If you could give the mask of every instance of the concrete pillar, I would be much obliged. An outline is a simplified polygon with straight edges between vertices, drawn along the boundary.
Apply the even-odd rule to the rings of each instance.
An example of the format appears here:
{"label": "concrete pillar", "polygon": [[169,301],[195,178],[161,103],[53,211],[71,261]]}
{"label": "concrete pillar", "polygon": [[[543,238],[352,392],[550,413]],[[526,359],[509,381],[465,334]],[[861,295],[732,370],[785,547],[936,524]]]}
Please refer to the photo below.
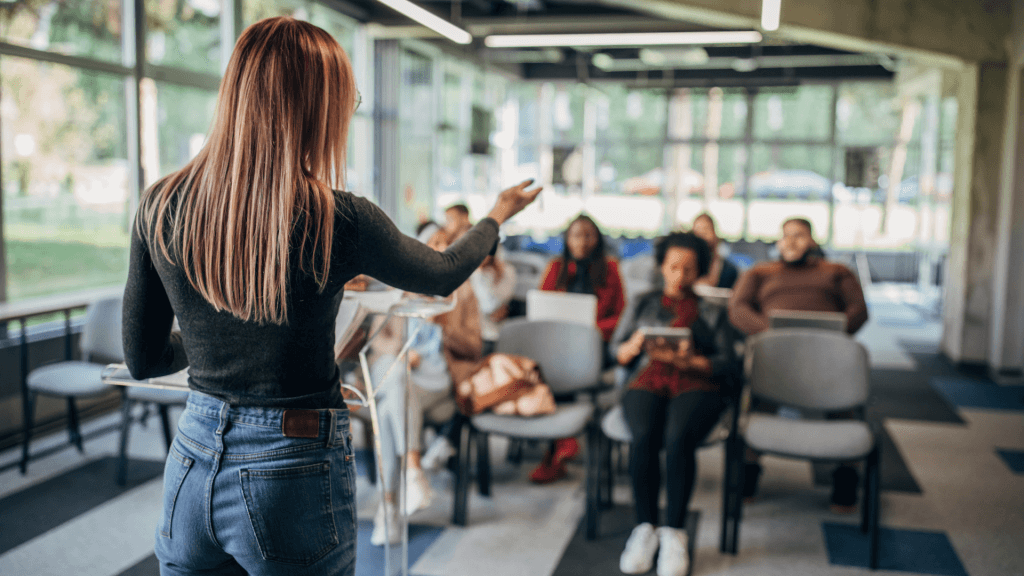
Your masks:
{"label": "concrete pillar", "polygon": [[1005,122],[998,213],[996,255],[993,290],[993,307],[988,366],[999,374],[1020,375],[1024,369],[1024,7],[1019,2],[1014,8],[1014,27],[1008,43],[1009,64],[1007,76]]}
{"label": "concrete pillar", "polygon": [[1005,62],[967,66],[959,75],[957,86],[958,102],[958,134],[952,217],[951,243],[944,287],[943,310],[944,330],[941,349],[953,362],[986,365],[993,309],[992,299],[1001,169],[1003,154],[1007,66]]}

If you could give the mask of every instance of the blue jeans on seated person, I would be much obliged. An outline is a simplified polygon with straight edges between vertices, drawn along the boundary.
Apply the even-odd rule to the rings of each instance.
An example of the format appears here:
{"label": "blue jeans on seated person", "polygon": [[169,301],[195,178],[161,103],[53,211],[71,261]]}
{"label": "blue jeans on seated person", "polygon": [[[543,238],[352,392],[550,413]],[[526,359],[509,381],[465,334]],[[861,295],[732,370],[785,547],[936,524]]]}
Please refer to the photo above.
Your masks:
{"label": "blue jeans on seated person", "polygon": [[156,533],[156,553],[162,575],[224,574],[283,575],[354,575],[356,546],[355,471],[347,408],[317,410],[309,419],[318,422],[317,430],[306,434],[309,438],[286,437],[281,430],[285,409],[232,406],[209,395],[191,391],[169,453],[164,474],[163,508]]}

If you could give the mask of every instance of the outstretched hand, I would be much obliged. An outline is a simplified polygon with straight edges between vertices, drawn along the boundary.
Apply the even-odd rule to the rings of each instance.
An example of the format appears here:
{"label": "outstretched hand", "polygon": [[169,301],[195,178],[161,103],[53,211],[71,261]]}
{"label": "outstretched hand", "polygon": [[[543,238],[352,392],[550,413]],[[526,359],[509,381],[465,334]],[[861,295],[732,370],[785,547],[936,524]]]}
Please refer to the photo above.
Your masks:
{"label": "outstretched hand", "polygon": [[527,191],[527,187],[533,184],[534,179],[528,179],[515,186],[502,191],[499,195],[494,207],[488,215],[492,218],[500,225],[519,212],[529,204],[534,201],[543,188],[539,186]]}

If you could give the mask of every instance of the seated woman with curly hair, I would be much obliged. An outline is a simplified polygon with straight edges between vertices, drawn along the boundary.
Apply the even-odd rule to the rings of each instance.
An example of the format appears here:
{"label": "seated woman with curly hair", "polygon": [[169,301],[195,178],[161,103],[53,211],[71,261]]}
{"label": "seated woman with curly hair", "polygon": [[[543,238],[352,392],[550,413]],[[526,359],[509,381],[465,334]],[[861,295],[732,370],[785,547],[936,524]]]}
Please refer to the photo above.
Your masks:
{"label": "seated woman with curly hair", "polygon": [[[712,256],[707,243],[692,233],[671,233],[656,244],[656,257],[664,282],[663,287],[638,297],[621,319],[613,341],[617,362],[629,370],[629,385],[621,403],[633,438],[630,448],[630,470],[638,525],[634,528],[620,559],[620,569],[626,574],[642,574],[652,569],[654,555],[658,553],[657,576],[683,576],[689,564],[685,521],[696,474],[695,451],[717,422],[726,404],[723,384],[735,366],[724,310],[701,301],[692,288],[696,281],[708,272]],[[656,327],[690,328],[692,337],[671,345],[664,340],[646,337],[643,329]],[[661,477],[659,453],[663,447],[666,451],[667,473],[667,517],[658,529],[658,501]]]}

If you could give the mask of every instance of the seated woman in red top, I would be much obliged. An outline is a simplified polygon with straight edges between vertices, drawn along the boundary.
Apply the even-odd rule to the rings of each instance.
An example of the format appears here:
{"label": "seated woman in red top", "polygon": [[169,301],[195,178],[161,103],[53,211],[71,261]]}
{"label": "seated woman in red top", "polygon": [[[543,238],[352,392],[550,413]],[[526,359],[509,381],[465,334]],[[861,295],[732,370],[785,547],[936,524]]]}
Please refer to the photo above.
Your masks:
{"label": "seated woman in red top", "polygon": [[[596,323],[605,342],[609,342],[625,305],[623,285],[617,262],[606,254],[604,238],[595,222],[587,215],[580,215],[570,223],[564,234],[564,248],[562,256],[555,258],[549,263],[541,285],[541,290],[597,295],[598,302]],[[553,449],[548,451],[541,463],[531,474],[531,480],[538,483],[547,483],[565,476],[565,462],[579,453],[579,444],[575,438],[567,438],[556,441]]]}
{"label": "seated woman in red top", "polygon": [[606,254],[605,241],[596,223],[587,215],[580,215],[570,223],[564,234],[564,247],[562,256],[555,258],[548,264],[540,290],[588,294],[597,295],[598,301],[596,322],[605,342],[609,342],[625,305],[623,285],[617,262]]}
{"label": "seated woman in red top", "polygon": [[[726,403],[722,388],[730,382],[737,369],[725,311],[702,301],[692,292],[694,283],[708,272],[712,256],[706,242],[692,233],[671,233],[656,244],[656,257],[664,282],[663,288],[637,297],[621,321],[613,341],[617,361],[629,371],[629,387],[622,401],[623,412],[633,438],[630,448],[630,465],[637,522],[620,559],[620,570],[628,575],[650,572],[656,552],[658,556],[657,576],[683,576],[688,570],[686,515],[696,476],[695,451],[717,422]],[[643,328],[690,328],[691,337],[673,345],[645,336]],[[658,503],[661,480],[659,451],[666,450],[667,514],[659,529]]]}

